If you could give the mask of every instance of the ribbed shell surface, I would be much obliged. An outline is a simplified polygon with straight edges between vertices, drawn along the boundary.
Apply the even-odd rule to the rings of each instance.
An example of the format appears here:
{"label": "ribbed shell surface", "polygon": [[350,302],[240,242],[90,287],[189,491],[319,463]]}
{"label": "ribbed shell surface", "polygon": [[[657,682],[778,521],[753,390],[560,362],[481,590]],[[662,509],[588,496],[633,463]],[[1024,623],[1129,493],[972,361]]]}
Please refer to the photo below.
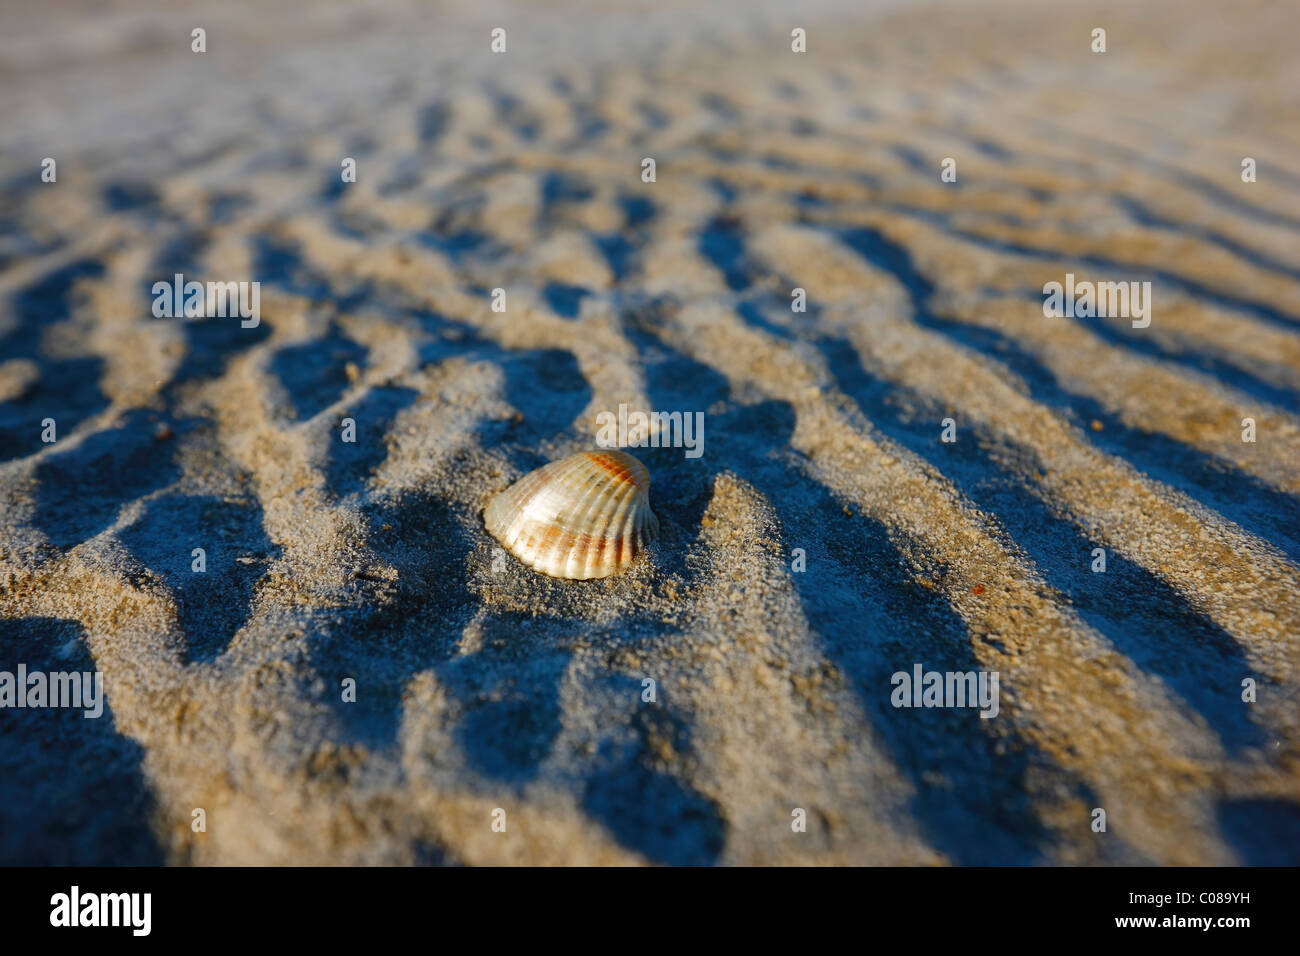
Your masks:
{"label": "ribbed shell surface", "polygon": [[582,452],[548,464],[526,475],[491,501],[483,514],[487,530],[524,564],[551,576],[574,579],[601,578],[620,572],[633,562],[658,533],[658,522],[648,503],[650,476],[644,465],[631,455],[618,451]]}

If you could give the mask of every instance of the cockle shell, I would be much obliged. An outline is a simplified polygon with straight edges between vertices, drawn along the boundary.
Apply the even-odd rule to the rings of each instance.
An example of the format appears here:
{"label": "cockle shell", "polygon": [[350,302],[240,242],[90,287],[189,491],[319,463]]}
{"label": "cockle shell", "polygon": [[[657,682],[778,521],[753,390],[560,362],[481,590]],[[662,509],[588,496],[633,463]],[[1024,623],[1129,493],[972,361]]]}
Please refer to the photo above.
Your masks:
{"label": "cockle shell", "polygon": [[551,576],[580,580],[610,576],[626,569],[658,534],[658,520],[649,507],[650,475],[644,465],[631,455],[620,451],[593,451],[580,453],[550,463],[530,473],[494,498],[485,510],[484,520],[489,533],[524,564]]}

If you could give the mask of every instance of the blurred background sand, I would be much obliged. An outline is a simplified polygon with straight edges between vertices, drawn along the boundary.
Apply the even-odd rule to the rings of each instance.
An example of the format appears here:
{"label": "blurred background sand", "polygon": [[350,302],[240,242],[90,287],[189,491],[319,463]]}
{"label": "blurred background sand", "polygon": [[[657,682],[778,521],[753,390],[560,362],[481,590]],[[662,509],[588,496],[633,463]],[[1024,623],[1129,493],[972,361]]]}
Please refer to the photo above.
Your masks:
{"label": "blurred background sand", "polygon": [[[112,715],[0,711],[0,862],[893,864],[1300,863],[1300,135],[1292,3],[695,4],[73,3],[5,4],[0,32],[0,669],[102,670]],[[652,561],[606,582],[553,582],[506,558],[481,527],[485,501],[533,466],[593,444],[596,413],[619,406],[706,413],[704,457],[644,449],[664,537]],[[914,666],[1001,673],[1001,714],[892,708],[890,674]],[[1043,318],[1041,287],[1070,272],[1085,280],[1151,280],[1154,321]],[[261,282],[261,323],[153,318],[151,284],[186,278]],[[508,29],[505,56],[487,51],[492,26]],[[808,30],[808,53],[790,53],[791,28]],[[509,290],[505,315],[488,309],[492,287]],[[44,156],[58,160],[57,184],[38,181]],[[1094,26],[1108,30],[1108,53],[1089,52]],[[1241,182],[1241,157],[1258,160],[1259,182]],[[939,182],[942,158],[957,159],[958,183]],[[807,289],[809,312],[790,312],[792,287]],[[341,158],[356,158],[358,182],[340,183]],[[190,52],[192,27],[207,29],[207,54]],[[657,159],[657,183],[640,181],[642,157]],[[44,418],[57,420],[58,442],[40,442]],[[807,833],[791,832],[792,809],[807,810]]]}

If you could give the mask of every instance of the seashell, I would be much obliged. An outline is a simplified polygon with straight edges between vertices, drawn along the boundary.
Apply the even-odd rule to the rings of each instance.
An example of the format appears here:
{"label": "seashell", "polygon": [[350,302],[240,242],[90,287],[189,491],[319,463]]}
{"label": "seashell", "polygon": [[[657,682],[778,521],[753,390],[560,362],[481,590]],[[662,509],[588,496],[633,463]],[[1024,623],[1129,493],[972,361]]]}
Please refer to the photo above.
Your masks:
{"label": "seashell", "polygon": [[579,453],[550,463],[530,473],[492,500],[484,512],[484,521],[491,535],[523,563],[550,576],[582,580],[610,576],[626,569],[658,533],[658,520],[649,507],[650,473],[636,457],[620,451],[595,451]]}

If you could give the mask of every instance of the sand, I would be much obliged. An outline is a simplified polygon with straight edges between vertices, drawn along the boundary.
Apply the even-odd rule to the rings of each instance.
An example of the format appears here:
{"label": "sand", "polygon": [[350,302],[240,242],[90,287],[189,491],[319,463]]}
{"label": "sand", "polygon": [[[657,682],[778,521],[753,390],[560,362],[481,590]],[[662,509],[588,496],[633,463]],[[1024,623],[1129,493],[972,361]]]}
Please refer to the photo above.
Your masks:
{"label": "sand", "polygon": [[[109,708],[97,721],[68,710],[0,710],[0,863],[341,864],[1211,864],[1300,863],[1300,133],[1294,8],[1286,4],[735,4],[319,4],[59,3],[0,11],[0,669],[100,671]],[[703,455],[641,448],[663,534],[651,557],[624,576],[589,583],[545,579],[507,556],[481,526],[486,501],[534,466],[594,445],[599,414],[620,407],[705,414]],[[260,281],[260,322],[154,317],[151,286],[178,273],[200,281]],[[1070,272],[1082,280],[1152,282],[1151,319],[1044,317],[1042,286]],[[1000,711],[893,707],[891,674],[924,670],[999,673]],[[507,27],[507,53],[489,52],[491,27]],[[1088,49],[1094,26],[1108,30],[1107,53]],[[207,29],[207,53],[190,51],[192,27]],[[807,53],[790,51],[792,28],[807,29]],[[1242,157],[1257,160],[1258,182],[1241,181]],[[57,182],[39,181],[45,156],[57,159]]]}

